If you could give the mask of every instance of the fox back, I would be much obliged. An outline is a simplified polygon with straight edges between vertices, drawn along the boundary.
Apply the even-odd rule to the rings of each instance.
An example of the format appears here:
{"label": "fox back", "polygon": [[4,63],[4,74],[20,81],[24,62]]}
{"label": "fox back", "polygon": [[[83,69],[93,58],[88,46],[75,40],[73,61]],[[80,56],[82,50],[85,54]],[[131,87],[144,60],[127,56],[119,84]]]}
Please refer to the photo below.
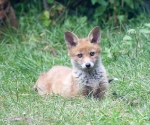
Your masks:
{"label": "fox back", "polygon": [[65,39],[67,46],[68,50],[68,54],[71,60],[72,65],[72,69],[64,66],[56,66],[51,69],[47,72],[41,75],[37,81],[34,87],[37,88],[38,92],[40,95],[51,94],[57,94],[61,95],[65,97],[73,97],[79,95],[89,96],[91,95],[97,98],[98,98],[102,99],[107,90],[109,85],[105,69],[102,63],[100,55],[101,51],[100,43],[101,41],[100,29],[99,27],[95,27],[95,28],[91,30],[87,38],[83,38],[79,39],[73,32],[67,31],[65,33]]}

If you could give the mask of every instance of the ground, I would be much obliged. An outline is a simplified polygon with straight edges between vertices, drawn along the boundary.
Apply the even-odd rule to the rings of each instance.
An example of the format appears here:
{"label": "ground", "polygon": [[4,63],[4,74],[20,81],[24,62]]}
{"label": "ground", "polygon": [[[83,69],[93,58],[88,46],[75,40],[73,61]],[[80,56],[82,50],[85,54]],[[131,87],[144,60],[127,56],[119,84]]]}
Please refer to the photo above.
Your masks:
{"label": "ground", "polygon": [[[67,48],[64,39],[64,31],[70,30],[77,34],[80,37],[86,37],[88,33],[95,25],[82,24],[70,24],[66,21],[63,26],[53,26],[49,28],[42,27],[38,22],[32,24],[20,22],[20,31],[15,31],[7,30],[1,35],[0,42],[0,124],[6,124],[17,125],[21,124],[58,125],[100,125],[126,125],[131,124],[142,125],[146,125],[150,124],[150,64],[149,66],[150,58],[150,35],[143,33],[130,34],[126,32],[132,28],[137,30],[137,26],[130,25],[123,28],[119,28],[115,29],[108,27],[101,30],[102,34],[102,59],[107,71],[109,77],[115,77],[120,80],[111,83],[108,94],[104,100],[100,101],[93,98],[85,98],[81,97],[73,98],[65,98],[55,95],[50,95],[45,98],[39,96],[36,91],[31,91],[31,89],[40,74],[48,70],[55,65],[63,65],[71,67],[70,61],[67,52]],[[132,40],[123,40],[125,35],[130,36]],[[138,25],[141,27],[148,22],[143,22]]]}

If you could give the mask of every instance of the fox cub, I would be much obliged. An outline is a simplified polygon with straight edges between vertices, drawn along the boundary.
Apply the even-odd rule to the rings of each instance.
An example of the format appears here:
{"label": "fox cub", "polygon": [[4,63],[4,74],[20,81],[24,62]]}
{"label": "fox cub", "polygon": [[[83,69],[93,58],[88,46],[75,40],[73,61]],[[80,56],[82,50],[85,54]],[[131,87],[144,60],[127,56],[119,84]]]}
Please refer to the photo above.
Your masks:
{"label": "fox cub", "polygon": [[67,67],[63,66],[55,66],[52,68],[47,72],[42,74],[38,79],[35,85],[34,86],[38,91],[39,94],[43,96],[43,95],[48,94],[57,94],[61,95],[65,97],[74,97],[78,95],[88,96],[92,96],[96,98],[102,99],[107,91],[107,90],[109,86],[109,81],[107,77],[106,72],[101,60],[100,54],[101,52],[101,48],[99,44],[100,44],[101,40],[100,28],[98,26],[91,30],[87,38],[83,38],[79,39],[73,32],[67,31],[65,32],[64,36],[67,46],[68,50],[68,54],[71,60],[72,66],[72,68]]}

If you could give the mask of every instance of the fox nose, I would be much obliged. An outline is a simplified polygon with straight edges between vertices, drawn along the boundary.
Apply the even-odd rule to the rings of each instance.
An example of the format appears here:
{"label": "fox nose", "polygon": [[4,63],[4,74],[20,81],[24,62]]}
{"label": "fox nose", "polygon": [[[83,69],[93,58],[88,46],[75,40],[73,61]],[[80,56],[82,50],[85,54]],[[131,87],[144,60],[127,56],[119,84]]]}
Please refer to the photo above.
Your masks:
{"label": "fox nose", "polygon": [[86,65],[86,68],[90,68],[91,66],[90,62],[89,64],[88,62]]}

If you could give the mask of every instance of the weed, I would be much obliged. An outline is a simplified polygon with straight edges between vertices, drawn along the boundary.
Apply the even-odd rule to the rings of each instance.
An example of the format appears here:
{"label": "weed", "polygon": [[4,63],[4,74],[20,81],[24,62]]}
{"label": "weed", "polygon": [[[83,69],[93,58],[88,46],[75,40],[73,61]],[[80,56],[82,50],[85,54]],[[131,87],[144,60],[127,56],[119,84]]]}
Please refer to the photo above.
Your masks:
{"label": "weed", "polygon": [[[149,40],[150,38],[149,34],[143,34],[141,30],[138,30],[138,34],[127,34],[128,29],[137,29],[139,28],[130,26],[130,28],[126,27],[125,32],[118,30],[118,31],[107,29],[108,28],[102,29],[102,41],[101,45],[103,50],[102,54],[103,62],[107,70],[109,77],[117,77],[119,80],[115,82],[111,83],[109,91],[106,98],[101,101],[91,98],[85,98],[81,97],[73,98],[65,98],[55,95],[54,96],[50,95],[45,98],[40,97],[37,93],[30,90],[40,74],[55,65],[63,65],[70,66],[69,58],[67,55],[67,51],[63,36],[64,35],[64,31],[69,30],[73,31],[81,37],[85,37],[94,26],[84,23],[85,19],[81,19],[82,24],[73,22],[68,19],[62,26],[58,25],[49,29],[43,27],[37,22],[30,19],[26,26],[23,22],[20,22],[20,32],[5,31],[1,37],[0,48],[0,120],[0,124],[40,124],[54,124],[58,125],[71,124],[79,125],[83,124],[92,125],[99,124],[104,125],[109,124],[113,125],[126,124],[138,124],[142,125],[150,123],[150,86],[149,81],[150,77],[149,72],[150,74],[150,44]],[[28,19],[22,18],[21,20],[26,20]],[[144,26],[146,24],[138,24]],[[128,35],[129,40],[126,39]],[[123,36],[127,35],[126,38]]]}

